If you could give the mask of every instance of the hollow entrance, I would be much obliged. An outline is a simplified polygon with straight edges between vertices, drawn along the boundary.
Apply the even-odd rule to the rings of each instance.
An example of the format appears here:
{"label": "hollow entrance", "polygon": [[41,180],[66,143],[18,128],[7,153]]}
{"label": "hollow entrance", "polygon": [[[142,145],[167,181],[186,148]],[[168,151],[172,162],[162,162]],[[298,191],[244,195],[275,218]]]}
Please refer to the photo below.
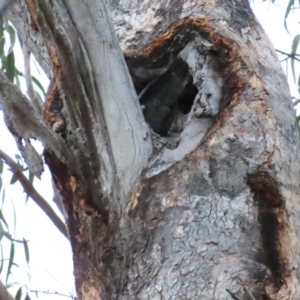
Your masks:
{"label": "hollow entrance", "polygon": [[[185,117],[191,110],[195,98],[198,93],[198,89],[194,84],[194,80],[188,64],[182,57],[176,56],[172,61],[167,68],[164,67],[157,70],[153,69],[148,79],[144,80],[140,78],[137,80],[134,80],[135,86],[143,112],[146,121],[154,132],[166,138],[171,133],[178,133],[182,132]],[[147,75],[147,71],[145,71],[143,76]],[[137,79],[136,76],[132,79]]]}

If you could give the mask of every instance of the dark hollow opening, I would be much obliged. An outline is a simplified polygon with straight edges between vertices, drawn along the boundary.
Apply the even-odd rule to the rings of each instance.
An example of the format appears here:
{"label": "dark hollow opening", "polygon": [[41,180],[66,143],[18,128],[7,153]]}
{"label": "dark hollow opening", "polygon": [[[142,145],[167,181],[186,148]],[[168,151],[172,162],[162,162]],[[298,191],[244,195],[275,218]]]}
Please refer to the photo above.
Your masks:
{"label": "dark hollow opening", "polygon": [[171,63],[167,60],[163,61],[158,67],[155,63],[152,69],[150,63],[137,64],[132,68],[129,66],[134,84],[143,112],[146,121],[154,132],[162,136],[167,136],[170,131],[180,132],[184,128],[177,126],[171,126],[177,120],[179,115],[185,115],[190,112],[195,98],[198,92],[197,88],[193,83],[193,77],[186,61],[180,57],[176,56]]}

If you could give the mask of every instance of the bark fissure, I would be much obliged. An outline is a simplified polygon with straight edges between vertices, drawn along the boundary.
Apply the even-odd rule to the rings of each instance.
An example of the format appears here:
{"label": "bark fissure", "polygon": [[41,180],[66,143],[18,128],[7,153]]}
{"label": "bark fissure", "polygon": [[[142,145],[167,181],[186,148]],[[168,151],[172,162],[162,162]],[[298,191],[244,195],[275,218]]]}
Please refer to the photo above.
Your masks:
{"label": "bark fissure", "polygon": [[286,281],[290,280],[289,277],[292,271],[288,269],[288,263],[291,254],[290,251],[291,245],[289,244],[288,231],[288,225],[286,222],[286,211],[284,202],[278,188],[278,184],[267,172],[259,171],[254,174],[249,175],[247,182],[251,189],[258,207],[258,222],[260,223],[260,227],[263,251],[265,252],[266,260],[266,264],[271,271],[273,277],[274,287],[277,292],[283,284],[287,284]]}
{"label": "bark fissure", "polygon": [[[50,5],[41,2],[37,3],[30,3],[30,9],[41,32],[47,36],[46,43],[50,51],[51,60],[56,78],[55,80],[61,81],[62,91],[68,91],[68,93],[63,93],[65,105],[67,112],[67,121],[73,120],[73,123],[67,122],[68,129],[71,134],[70,139],[67,133],[66,138],[67,143],[71,148],[75,148],[79,158],[75,165],[68,165],[75,174],[90,183],[90,191],[91,193],[89,201],[102,212],[109,209],[105,207],[105,203],[101,203],[100,199],[96,200],[100,186],[100,182],[105,185],[112,184],[116,187],[120,186],[115,183],[113,168],[110,166],[114,164],[112,157],[109,154],[109,143],[104,129],[102,132],[104,144],[102,147],[104,151],[106,147],[107,156],[110,157],[110,162],[106,160],[100,159],[97,144],[95,140],[95,136],[97,125],[93,118],[93,114],[82,83],[81,76],[73,76],[71,79],[68,70],[73,70],[76,75],[80,71],[74,57],[74,53],[71,50],[72,46],[69,42],[76,44],[79,51],[80,49],[78,41],[67,40],[67,37],[58,29],[53,12],[53,8],[47,7]],[[107,193],[114,197],[117,205],[120,192],[107,186]],[[73,24],[68,18],[66,13],[64,21]],[[99,179],[105,174],[107,175],[107,179]],[[88,162],[94,161],[92,165]],[[104,123],[101,127],[105,128]],[[113,178],[113,182],[109,182]],[[102,153],[103,157],[106,154]],[[107,180],[110,176],[111,179]]]}

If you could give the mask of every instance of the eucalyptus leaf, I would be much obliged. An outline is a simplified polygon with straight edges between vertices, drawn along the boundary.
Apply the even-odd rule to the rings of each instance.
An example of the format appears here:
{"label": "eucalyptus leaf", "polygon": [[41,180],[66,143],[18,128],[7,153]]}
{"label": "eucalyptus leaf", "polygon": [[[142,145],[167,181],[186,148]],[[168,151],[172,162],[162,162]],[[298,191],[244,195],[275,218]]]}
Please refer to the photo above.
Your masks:
{"label": "eucalyptus leaf", "polygon": [[3,161],[4,160],[0,159],[0,174],[4,173],[3,172],[3,167],[4,163],[3,165]]}
{"label": "eucalyptus leaf", "polygon": [[295,3],[295,0],[290,0],[287,6],[284,18],[284,26],[287,32],[289,33],[287,26],[287,25],[286,21],[291,10]]}
{"label": "eucalyptus leaf", "polygon": [[41,91],[45,97],[46,94],[45,90],[44,88],[40,82],[36,77],[32,76],[32,80],[37,86]]}
{"label": "eucalyptus leaf", "polygon": [[0,262],[0,275],[2,272],[4,264],[3,253],[3,248],[1,242],[0,245],[0,259],[1,257]]}
{"label": "eucalyptus leaf", "polygon": [[18,180],[18,178],[14,175],[16,174],[13,174],[11,179],[10,182],[11,185],[15,184]]}
{"label": "eucalyptus leaf", "polygon": [[8,52],[8,56],[11,53],[15,45],[16,39],[16,34],[14,28],[10,25],[8,25],[7,31],[9,35],[10,39],[10,46]]}
{"label": "eucalyptus leaf", "polygon": [[25,300],[31,300],[30,295],[29,297],[28,293],[24,299]]}
{"label": "eucalyptus leaf", "polygon": [[8,223],[6,221],[2,212],[2,210],[0,210],[0,220],[4,223],[7,228],[8,228]]}
{"label": "eucalyptus leaf", "polygon": [[13,82],[14,81],[15,71],[15,61],[14,52],[12,51],[7,57],[6,70],[6,74],[9,79]]}
{"label": "eucalyptus leaf", "polygon": [[7,283],[10,273],[11,273],[11,269],[13,264],[15,251],[15,247],[13,242],[11,242],[11,246],[10,253],[9,261],[7,270],[6,281]]}
{"label": "eucalyptus leaf", "polygon": [[27,264],[29,263],[30,258],[29,251],[28,242],[24,239],[23,238],[24,245],[23,243],[24,247],[24,251]]}
{"label": "eucalyptus leaf", "polygon": [[1,241],[5,234],[4,235],[5,231],[3,227],[1,221],[0,224],[0,241]]}
{"label": "eucalyptus leaf", "polygon": [[16,294],[15,299],[16,300],[21,300],[22,294],[22,287],[20,287]]}
{"label": "eucalyptus leaf", "polygon": [[296,82],[295,69],[295,65],[294,67],[295,62],[294,55],[296,54],[299,43],[300,38],[300,34],[299,34],[295,36],[293,40],[291,52],[291,64],[292,72],[294,80],[294,82]]}

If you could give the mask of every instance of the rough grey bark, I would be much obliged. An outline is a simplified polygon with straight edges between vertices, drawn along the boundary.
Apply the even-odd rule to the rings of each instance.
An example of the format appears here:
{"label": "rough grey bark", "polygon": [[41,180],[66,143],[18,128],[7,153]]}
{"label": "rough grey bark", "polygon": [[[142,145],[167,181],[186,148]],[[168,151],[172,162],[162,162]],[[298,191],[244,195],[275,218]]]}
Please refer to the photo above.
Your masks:
{"label": "rough grey bark", "polygon": [[76,158],[61,162],[50,149],[44,153],[57,187],[61,193],[68,217],[68,226],[73,250],[77,292],[80,299],[235,299],[299,299],[299,194],[299,145],[294,113],[286,80],[273,47],[254,17],[247,1],[224,0],[206,1],[154,1],[137,0],[107,1],[117,35],[137,92],[167,68],[171,54],[182,56],[188,63],[199,93],[185,123],[178,147],[171,150],[165,147],[155,150],[150,158],[150,134],[145,126],[133,87],[116,40],[108,13],[103,1],[53,1],[53,6],[47,1],[26,0],[27,6],[50,54],[52,68],[64,95],[65,117],[67,121],[66,145]]}
{"label": "rough grey bark", "polygon": [[9,6],[6,12],[6,14],[9,19],[13,24],[22,40],[33,54],[46,74],[50,77],[54,76],[53,75],[51,67],[49,54],[45,46],[44,39],[38,30],[34,22],[32,22],[25,0],[14,0]]}

